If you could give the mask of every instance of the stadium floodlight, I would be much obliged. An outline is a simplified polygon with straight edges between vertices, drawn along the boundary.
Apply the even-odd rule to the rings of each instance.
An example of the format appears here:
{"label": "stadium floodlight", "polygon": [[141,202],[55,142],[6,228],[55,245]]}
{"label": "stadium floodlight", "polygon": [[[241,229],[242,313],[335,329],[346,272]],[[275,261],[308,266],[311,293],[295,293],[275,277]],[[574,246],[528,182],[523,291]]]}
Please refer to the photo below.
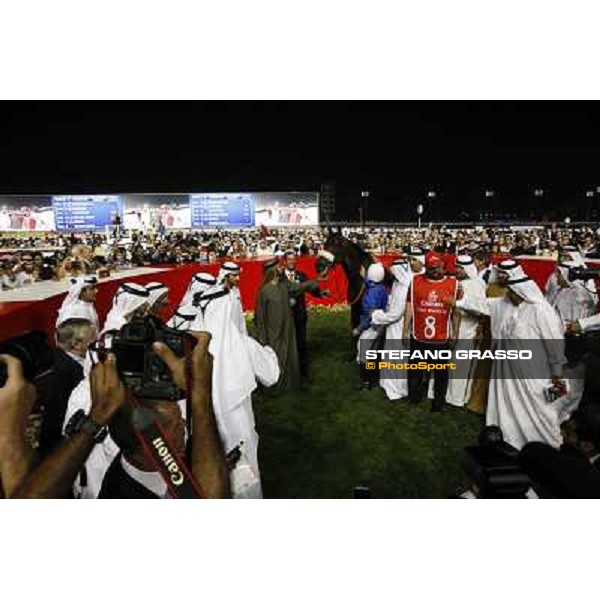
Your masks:
{"label": "stadium floodlight", "polygon": [[534,196],[537,197],[542,197],[544,194],[544,190],[540,188],[536,188],[534,191]]}
{"label": "stadium floodlight", "polygon": [[420,231],[421,227],[421,217],[424,212],[424,208],[423,204],[418,204],[417,208],[418,222],[418,228]]}
{"label": "stadium floodlight", "polygon": [[435,191],[431,190],[427,192],[427,197],[430,198],[436,198],[437,194]]}
{"label": "stadium floodlight", "polygon": [[370,194],[370,192],[368,191],[362,191],[361,193],[361,197],[365,198],[369,198]]}
{"label": "stadium floodlight", "polygon": [[564,221],[567,226],[570,225],[571,221],[571,218],[570,217],[566,217],[564,220]]}
{"label": "stadium floodlight", "polygon": [[589,197],[594,197],[594,190],[587,190],[586,193],[586,197],[591,198]]}
{"label": "stadium floodlight", "polygon": [[491,190],[486,189],[485,192],[485,197],[487,198],[494,197],[495,195],[495,191],[490,189]]}

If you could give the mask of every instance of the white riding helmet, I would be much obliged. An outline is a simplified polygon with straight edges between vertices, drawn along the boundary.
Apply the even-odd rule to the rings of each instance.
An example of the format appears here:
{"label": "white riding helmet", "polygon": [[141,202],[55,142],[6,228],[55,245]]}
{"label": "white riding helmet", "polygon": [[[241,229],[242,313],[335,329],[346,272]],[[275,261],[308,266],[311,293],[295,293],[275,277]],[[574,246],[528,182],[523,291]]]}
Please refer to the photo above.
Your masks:
{"label": "white riding helmet", "polygon": [[368,280],[375,283],[379,283],[383,281],[385,276],[385,269],[382,263],[375,263],[368,266],[367,277]]}

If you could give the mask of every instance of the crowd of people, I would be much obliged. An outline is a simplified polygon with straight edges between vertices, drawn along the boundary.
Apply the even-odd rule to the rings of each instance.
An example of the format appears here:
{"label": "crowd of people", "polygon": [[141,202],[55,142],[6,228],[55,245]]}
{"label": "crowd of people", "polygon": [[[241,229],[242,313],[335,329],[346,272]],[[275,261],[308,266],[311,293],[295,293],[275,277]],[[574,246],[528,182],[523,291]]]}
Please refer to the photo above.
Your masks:
{"label": "crowd of people", "polygon": [[[50,233],[20,237],[13,233],[0,233],[0,274],[2,290],[13,289],[41,280],[50,280],[92,273],[102,268],[111,270],[132,266],[191,263],[213,263],[225,258],[236,260],[282,255],[289,251],[302,255],[316,255],[323,250],[328,234],[326,228],[284,229],[249,228],[241,230],[147,233],[118,231],[109,236],[91,232],[66,234]],[[342,227],[343,234],[373,254],[401,253],[413,245],[445,254],[455,255],[474,247],[485,247],[492,255],[539,256],[556,259],[560,247],[577,246],[583,257],[600,258],[600,230],[584,225],[574,227],[554,224],[545,226],[522,226],[467,227],[433,226],[420,228],[388,226]]]}
{"label": "crowd of people", "polygon": [[[600,357],[594,347],[594,332],[600,331],[600,318],[596,285],[600,272],[588,269],[579,247],[560,244],[555,268],[543,290],[528,275],[515,257],[492,264],[489,251],[473,243],[456,257],[453,271],[449,273],[442,254],[414,247],[390,266],[393,282],[388,296],[383,265],[372,263],[366,273],[366,289],[362,299],[360,325],[352,332],[359,340],[359,359],[361,370],[361,389],[369,391],[380,384],[390,400],[418,404],[431,397],[431,413],[443,412],[450,407],[466,408],[484,414],[488,426],[500,428],[503,441],[517,452],[526,452],[529,468],[534,468],[530,445],[537,449],[532,453],[543,462],[553,457],[556,464],[562,464],[561,448],[569,454],[568,465],[574,460],[568,432],[576,429],[594,433],[593,452],[584,454],[588,468],[582,470],[583,482],[570,493],[595,496],[600,490],[598,439],[600,420],[599,388],[594,378]],[[373,356],[397,356],[393,376],[381,374],[380,368],[390,369],[389,362],[372,363]],[[554,489],[562,471],[558,468],[552,473]],[[464,357],[460,368],[451,360],[460,353]],[[512,351],[517,360],[508,360]]]}
{"label": "crowd of people", "polygon": [[[27,241],[31,246],[4,257],[2,283],[25,272],[34,284],[51,257],[64,257],[53,265],[53,278],[70,277],[73,283],[57,315],[52,366],[33,380],[29,368],[11,353],[0,354],[7,381],[0,391],[0,476],[6,497],[166,498],[179,497],[140,435],[140,421],[154,422],[172,445],[164,448],[175,474],[186,470],[176,460],[183,456],[203,497],[262,498],[258,450],[251,396],[258,386],[281,392],[307,383],[308,368],[305,294],[326,295],[327,268],[336,258],[322,248],[327,231],[253,231],[238,235],[231,232],[172,234],[158,240],[134,236],[110,240],[94,234]],[[550,227],[516,232],[484,229],[454,230],[440,228],[343,230],[350,239],[375,254],[394,252],[399,256],[387,270],[377,259],[366,269],[360,321],[352,333],[359,346],[360,390],[382,387],[391,401],[418,405],[430,396],[434,414],[455,407],[484,414],[487,425],[500,428],[503,441],[526,457],[529,471],[557,474],[576,461],[581,478],[569,488],[552,487],[554,494],[574,493],[583,496],[599,493],[600,421],[593,385],[588,385],[596,354],[587,347],[575,353],[565,350],[565,343],[600,328],[594,276],[573,277],[595,254],[598,234],[587,228]],[[94,307],[98,272],[115,264],[117,254],[125,264],[175,263],[190,260],[208,263],[221,258],[217,277],[201,270],[193,276],[188,289],[166,326],[196,338],[196,348],[182,357],[163,344],[152,346],[180,391],[178,400],[136,396],[122,383],[123,359],[129,365],[146,360],[111,351],[124,326],[144,318],[162,322],[169,295],[168,285],[156,282],[144,286],[126,281],[120,285],[103,324]],[[519,362],[469,358],[466,375],[454,378],[444,359],[435,358],[433,370],[408,369],[387,379],[369,367],[361,354],[365,347],[423,353],[460,347],[494,350],[506,343],[526,348],[530,340],[542,341],[537,371]],[[248,257],[249,248],[264,258],[264,280],[257,292],[254,338],[248,333],[239,290],[240,268],[235,259]],[[556,267],[543,291],[524,271],[517,258],[534,254],[556,259]],[[42,425],[36,461],[26,441],[28,418],[35,404],[43,408]],[[297,255],[318,254],[326,264],[312,280],[296,270]],[[37,244],[57,244],[59,249],[45,250]],[[455,257],[453,270],[449,273],[447,256]]]}
{"label": "crowd of people", "polygon": [[[325,273],[310,281],[295,269],[295,253],[288,252],[284,264],[275,258],[264,263],[264,281],[259,292],[255,319],[257,340],[249,335],[239,293],[240,266],[231,260],[222,263],[217,277],[202,271],[196,273],[174,314],[163,324],[169,293],[168,286],[156,281],[143,286],[128,280],[119,286],[105,320],[101,325],[94,305],[98,281],[94,275],[80,275],[72,280],[71,288],[57,314],[54,351],[49,365],[31,374],[32,367],[19,349],[32,344],[21,339],[4,345],[0,357],[7,370],[6,384],[0,391],[0,412],[10,411],[5,420],[6,446],[0,441],[0,473],[6,497],[139,498],[180,498],[165,479],[139,433],[139,419],[151,419],[170,442],[170,456],[186,456],[202,497],[262,498],[256,431],[251,398],[258,385],[277,391],[296,388],[306,374],[306,310],[303,294],[307,291],[318,295]],[[165,326],[181,335],[190,334],[199,340],[192,356],[178,357],[168,345],[155,344],[152,351],[167,365],[181,393],[178,398],[146,397],[124,387],[120,377],[136,362],[146,368],[143,345],[118,353],[118,340],[126,325],[141,322],[151,319],[157,328]],[[42,407],[42,421],[37,452],[38,462],[33,464],[26,433],[27,418],[35,404]],[[64,468],[57,468],[59,459],[67,462]],[[39,347],[26,356],[43,353]],[[164,376],[151,381],[158,385]]]}

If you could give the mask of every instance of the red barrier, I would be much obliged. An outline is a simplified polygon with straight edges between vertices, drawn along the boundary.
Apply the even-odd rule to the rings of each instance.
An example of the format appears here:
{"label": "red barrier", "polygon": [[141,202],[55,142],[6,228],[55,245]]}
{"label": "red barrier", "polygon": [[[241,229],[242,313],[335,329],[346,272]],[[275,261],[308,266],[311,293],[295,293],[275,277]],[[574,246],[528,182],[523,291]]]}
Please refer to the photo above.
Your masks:
{"label": "red barrier", "polygon": [[[7,339],[31,329],[42,329],[52,336],[58,309],[63,302],[64,293],[41,301],[0,303],[0,340]],[[219,268],[219,264],[209,265],[194,264],[181,266],[153,274],[143,275],[130,278],[134,282],[146,284],[153,280],[166,283],[170,289],[170,297],[169,316],[180,302],[187,288],[192,275],[199,271],[207,271],[216,275]],[[239,261],[241,268],[240,289],[244,310],[253,310],[257,292],[262,281],[264,259]],[[307,294],[307,302],[319,304],[333,304],[346,302],[347,282],[341,266],[336,266],[330,273],[328,280],[320,285],[322,289],[327,288],[330,292],[330,297],[326,299],[316,299]],[[543,289],[556,261],[528,259],[518,259],[526,271]],[[124,280],[114,280],[108,279],[100,282],[96,305],[101,323],[106,316],[117,288]],[[298,257],[297,268],[310,278],[316,275],[314,257]],[[388,267],[397,256],[392,255],[379,256],[378,259]]]}

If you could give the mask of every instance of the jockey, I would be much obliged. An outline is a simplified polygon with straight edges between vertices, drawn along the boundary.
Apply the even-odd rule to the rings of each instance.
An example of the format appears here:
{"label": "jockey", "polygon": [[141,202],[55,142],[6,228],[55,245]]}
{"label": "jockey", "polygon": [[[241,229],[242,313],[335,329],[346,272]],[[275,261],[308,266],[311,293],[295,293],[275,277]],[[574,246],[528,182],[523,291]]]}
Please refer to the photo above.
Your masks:
{"label": "jockey", "polygon": [[[374,370],[367,370],[364,361],[361,361],[362,350],[375,349],[383,339],[384,327],[379,327],[373,324],[372,319],[373,312],[377,310],[385,310],[387,306],[388,296],[384,283],[385,269],[382,263],[374,263],[368,267],[365,285],[365,292],[362,298],[359,326],[354,330],[353,335],[359,338],[359,359],[361,375],[361,382],[360,389],[369,390],[378,386],[378,372]],[[360,347],[360,342],[363,342],[363,347]]]}

